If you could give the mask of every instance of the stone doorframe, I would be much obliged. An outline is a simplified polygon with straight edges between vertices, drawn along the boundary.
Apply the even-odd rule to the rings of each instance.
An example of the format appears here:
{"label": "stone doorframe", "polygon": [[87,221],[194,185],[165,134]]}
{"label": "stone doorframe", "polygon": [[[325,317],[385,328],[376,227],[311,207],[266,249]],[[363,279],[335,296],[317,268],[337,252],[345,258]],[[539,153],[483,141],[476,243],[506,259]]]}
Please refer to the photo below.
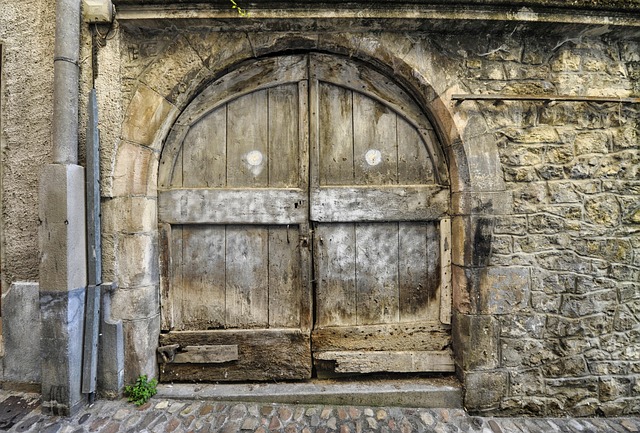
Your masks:
{"label": "stone doorframe", "polygon": [[119,285],[112,310],[125,324],[125,382],[130,383],[140,374],[157,374],[156,349],[160,327],[159,304],[160,273],[156,208],[158,166],[165,138],[180,113],[205,85],[241,63],[292,51],[317,51],[356,58],[372,65],[407,89],[424,109],[438,132],[449,167],[451,185],[452,245],[453,341],[457,372],[466,389],[465,404],[468,409],[478,409],[506,393],[506,378],[498,370],[498,327],[492,309],[492,270],[488,267],[494,219],[511,209],[511,195],[506,193],[496,143],[481,113],[471,103],[461,110],[451,103],[451,94],[465,93],[455,74],[445,71],[447,61],[436,52],[409,46],[403,35],[363,34],[359,38],[352,35],[302,33],[298,34],[218,33],[208,52],[209,58],[203,59],[185,36],[177,37],[172,45],[158,55],[137,83],[125,114],[112,171],[103,182],[112,185],[111,197],[103,205],[103,218],[112,223],[104,229],[103,238],[112,237],[113,241],[103,241],[105,248],[112,246],[114,273]]}

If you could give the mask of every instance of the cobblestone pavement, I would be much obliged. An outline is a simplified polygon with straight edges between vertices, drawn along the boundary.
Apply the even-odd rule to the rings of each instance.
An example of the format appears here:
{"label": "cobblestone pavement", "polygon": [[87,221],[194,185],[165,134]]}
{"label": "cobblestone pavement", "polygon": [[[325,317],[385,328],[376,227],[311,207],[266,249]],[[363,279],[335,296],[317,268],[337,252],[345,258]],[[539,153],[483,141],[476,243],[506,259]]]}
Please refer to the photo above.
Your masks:
{"label": "cobblestone pavement", "polygon": [[294,433],[409,432],[433,432],[444,433],[467,432],[494,433],[522,432],[533,433],[550,432],[585,433],[594,432],[619,433],[640,432],[640,417],[612,418],[496,418],[469,416],[463,409],[422,409],[308,405],[227,403],[206,401],[154,399],[139,408],[123,400],[100,400],[69,418],[44,416],[40,411],[38,395],[0,391],[0,431],[52,433],[72,433],[93,432],[102,433],[139,432],[143,433],[218,432],[249,432],[264,433],[275,432]]}

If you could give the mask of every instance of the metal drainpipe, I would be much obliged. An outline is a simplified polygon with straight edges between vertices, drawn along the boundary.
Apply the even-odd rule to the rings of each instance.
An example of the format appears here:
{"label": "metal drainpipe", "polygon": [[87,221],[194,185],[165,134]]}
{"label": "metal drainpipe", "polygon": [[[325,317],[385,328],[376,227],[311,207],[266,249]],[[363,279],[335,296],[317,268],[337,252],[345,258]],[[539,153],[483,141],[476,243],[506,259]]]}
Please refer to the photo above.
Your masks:
{"label": "metal drainpipe", "polygon": [[80,29],[81,15],[81,0],[56,0],[56,24],[54,58],[54,77],[52,141],[53,145],[53,162],[61,164],[77,164],[78,158],[78,108]]}

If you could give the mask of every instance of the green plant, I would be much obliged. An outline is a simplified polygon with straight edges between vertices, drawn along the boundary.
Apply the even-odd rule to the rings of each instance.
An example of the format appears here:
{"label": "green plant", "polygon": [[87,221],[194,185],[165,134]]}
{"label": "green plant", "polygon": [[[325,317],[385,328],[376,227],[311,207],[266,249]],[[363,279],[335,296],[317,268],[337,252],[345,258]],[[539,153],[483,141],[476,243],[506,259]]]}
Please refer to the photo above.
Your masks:
{"label": "green plant", "polygon": [[249,12],[237,5],[237,4],[234,0],[230,0],[230,1],[232,5],[232,9],[236,9],[239,15],[246,17],[249,15]]}
{"label": "green plant", "polygon": [[128,401],[133,403],[139,406],[145,403],[153,396],[157,393],[156,387],[158,383],[156,379],[148,380],[146,375],[140,375],[134,384],[125,386],[125,394],[128,398]]}

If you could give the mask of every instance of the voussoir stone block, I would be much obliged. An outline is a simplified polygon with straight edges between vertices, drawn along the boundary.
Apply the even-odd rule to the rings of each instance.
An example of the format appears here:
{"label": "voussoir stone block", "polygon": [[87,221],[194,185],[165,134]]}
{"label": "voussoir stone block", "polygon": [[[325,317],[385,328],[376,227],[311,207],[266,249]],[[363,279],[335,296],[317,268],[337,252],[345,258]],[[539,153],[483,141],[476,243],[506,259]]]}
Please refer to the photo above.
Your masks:
{"label": "voussoir stone block", "polygon": [[489,370],[491,371],[470,372],[465,375],[465,387],[466,391],[465,395],[464,404],[468,411],[479,411],[496,408],[500,405],[501,400],[506,397],[508,388],[508,372],[497,370]]}
{"label": "voussoir stone block", "polygon": [[167,121],[171,114],[177,115],[177,109],[163,97],[147,86],[141,85],[136,91],[129,105],[122,128],[122,138],[126,140],[146,146],[150,146],[156,143],[156,137],[164,137],[166,131],[170,126]]}

